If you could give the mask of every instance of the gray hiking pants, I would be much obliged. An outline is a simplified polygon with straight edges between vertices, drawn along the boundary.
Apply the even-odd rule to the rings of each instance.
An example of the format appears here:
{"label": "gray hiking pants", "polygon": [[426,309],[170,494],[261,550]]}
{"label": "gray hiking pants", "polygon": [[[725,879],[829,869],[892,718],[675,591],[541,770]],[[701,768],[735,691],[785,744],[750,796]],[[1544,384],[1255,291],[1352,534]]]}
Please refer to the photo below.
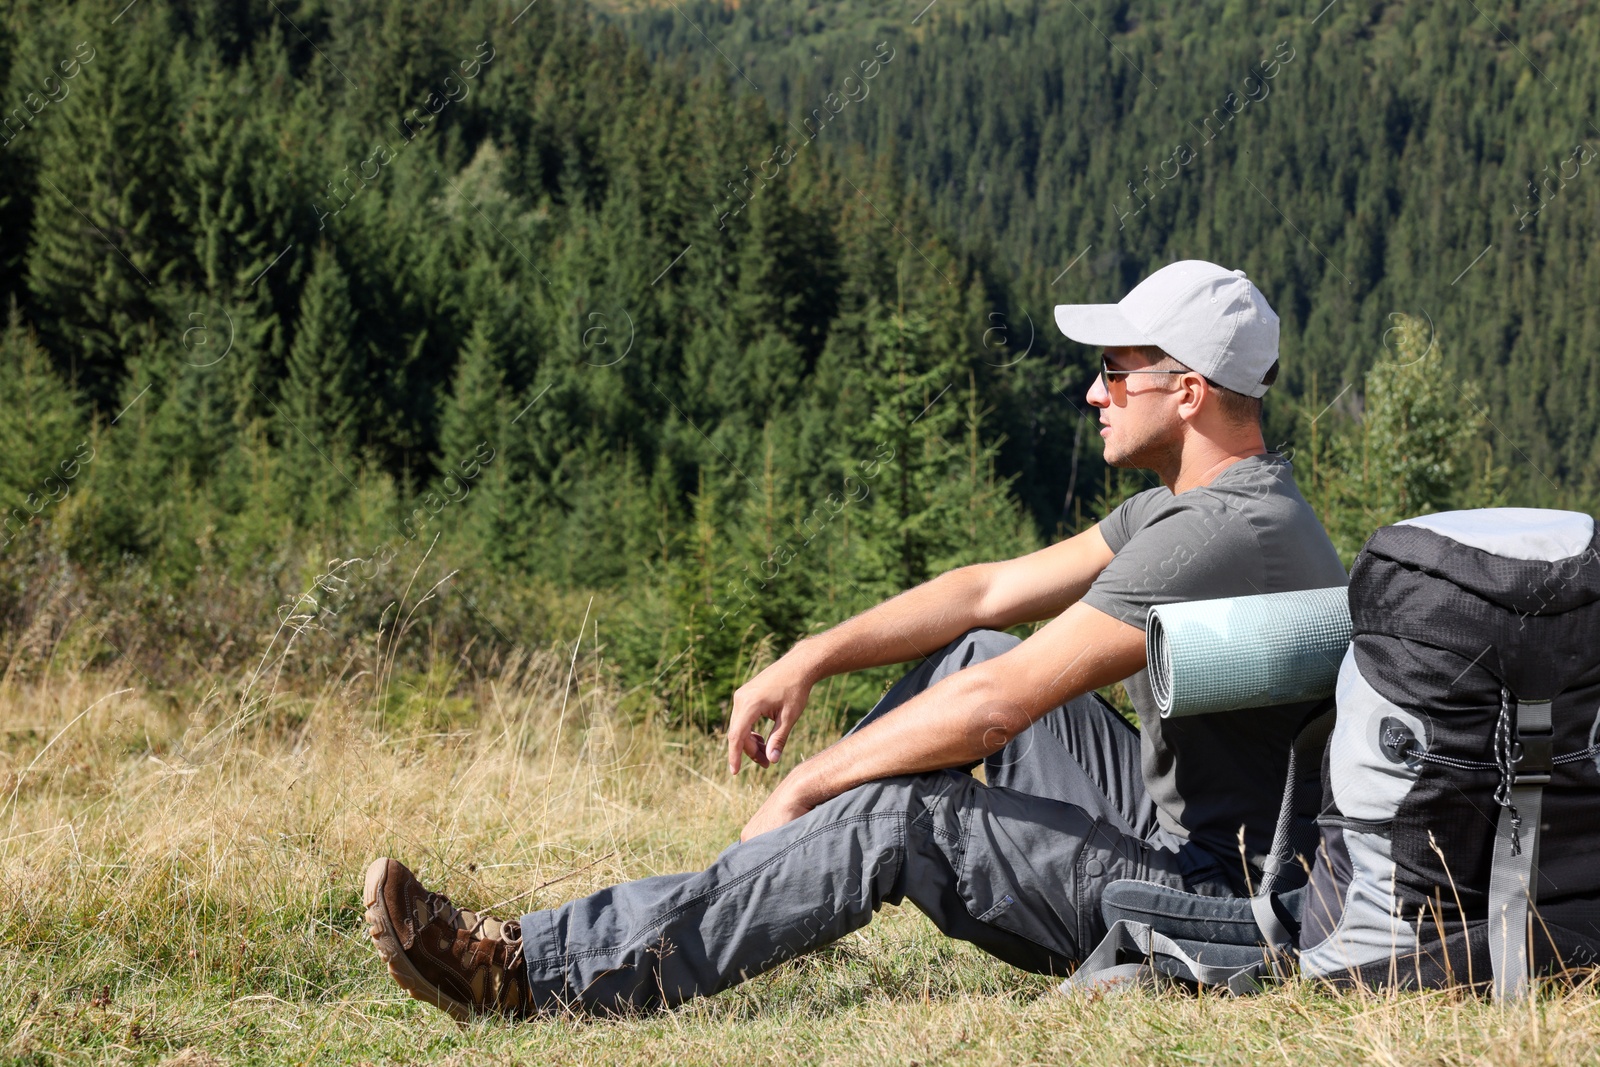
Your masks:
{"label": "gray hiking pants", "polygon": [[[984,761],[987,786],[960,769],[888,778],[854,788],[788,824],[728,848],[703,872],[652,877],[614,887],[520,919],[526,964],[534,995],[544,1007],[566,1004],[595,1012],[667,1006],[721,990],[863,927],[881,903],[909,899],[942,930],[1029,972],[1066,975],[1105,933],[1099,905],[1104,886],[1116,878],[1141,878],[1223,896],[1233,891],[1213,856],[1161,829],[1141,780],[1138,733],[1092,692],[1053,710]],[[854,730],[962,667],[999,655],[1019,643],[1016,637],[995,631],[973,629],[904,675]]]}

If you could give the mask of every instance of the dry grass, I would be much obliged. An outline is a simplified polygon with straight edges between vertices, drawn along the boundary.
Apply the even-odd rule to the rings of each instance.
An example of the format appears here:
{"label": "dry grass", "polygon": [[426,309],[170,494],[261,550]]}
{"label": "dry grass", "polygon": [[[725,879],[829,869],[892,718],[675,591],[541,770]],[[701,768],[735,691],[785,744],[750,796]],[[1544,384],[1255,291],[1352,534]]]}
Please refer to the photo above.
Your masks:
{"label": "dry grass", "polygon": [[[378,701],[362,672],[307,697],[217,688],[184,699],[145,692],[138,682],[60,671],[0,691],[0,890],[0,1062],[341,1063],[1103,1063],[1207,1061],[1565,1064],[1600,1060],[1600,1002],[1593,990],[1549,991],[1532,1005],[1506,1012],[1448,994],[1330,997],[1304,985],[1245,1000],[1143,996],[1076,1003],[1054,996],[1048,980],[1021,974],[939,934],[915,911],[890,908],[866,930],[727,993],[673,1012],[622,1020],[561,1019],[511,1026],[482,1022],[464,1028],[401,995],[380,966],[360,926],[359,875],[372,855],[396,854],[466,905],[546,906],[617,880],[701,866],[729,843],[770,786],[770,778],[727,778],[716,739],[627,723],[616,710],[617,696],[558,653],[525,655],[477,685],[384,682],[389,697]],[[824,742],[815,734],[790,745],[796,755]]]}

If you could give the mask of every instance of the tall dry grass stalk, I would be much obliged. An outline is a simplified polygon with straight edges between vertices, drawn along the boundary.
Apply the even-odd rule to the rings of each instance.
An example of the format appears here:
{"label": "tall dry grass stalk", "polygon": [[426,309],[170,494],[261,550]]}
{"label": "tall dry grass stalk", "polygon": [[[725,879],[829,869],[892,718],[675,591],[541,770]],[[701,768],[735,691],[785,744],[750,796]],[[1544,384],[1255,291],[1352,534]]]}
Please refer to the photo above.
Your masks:
{"label": "tall dry grass stalk", "polygon": [[[770,786],[770,776],[727,777],[718,739],[629,721],[617,711],[617,696],[572,647],[516,654],[493,677],[464,681],[443,668],[412,676],[356,665],[310,694],[287,692],[255,679],[197,678],[190,696],[151,693],[137,678],[59,671],[9,683],[0,696],[0,980],[0,1062],[569,1062],[1098,1063],[1275,1060],[1334,1062],[1568,1064],[1600,1059],[1600,1003],[1591,989],[1554,992],[1509,1013],[1448,993],[1332,997],[1300,984],[1250,1000],[1145,996],[1102,1002],[1057,999],[1048,980],[1018,973],[940,935],[917,913],[891,908],[866,931],[727,993],[669,1014],[611,1021],[560,1019],[511,1027],[483,1021],[462,1030],[391,985],[366,940],[360,919],[359,874],[373,855],[397,855],[461,903],[507,914],[553,904],[618,880],[701,866],[735,838]],[[790,753],[812,752],[828,738],[802,731]]]}

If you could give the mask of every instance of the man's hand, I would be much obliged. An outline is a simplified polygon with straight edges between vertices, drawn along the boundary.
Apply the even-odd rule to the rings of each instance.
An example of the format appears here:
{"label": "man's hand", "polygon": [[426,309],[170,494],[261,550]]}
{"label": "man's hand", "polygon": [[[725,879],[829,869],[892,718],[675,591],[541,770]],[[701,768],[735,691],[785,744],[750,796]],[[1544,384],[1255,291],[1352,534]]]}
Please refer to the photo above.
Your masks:
{"label": "man's hand", "polygon": [[792,774],[771,794],[758,811],[745,826],[740,837],[741,842],[748,841],[755,836],[783,825],[808,813],[814,807],[804,799],[799,783],[800,777],[798,770]]}
{"label": "man's hand", "polygon": [[963,766],[998,751],[1046,712],[1088,691],[1124,679],[1146,666],[1144,631],[1080,602],[1002,655],[962,668],[804,761],[791,772],[745,828],[743,840],[775,828],[870,780]]}
{"label": "man's hand", "polygon": [[[806,638],[735,693],[729,721],[728,760],[731,773],[738,773],[745,755],[764,768],[775,763],[815,684],[822,679],[872,667],[919,660],[977,626],[1003,630],[1021,623],[1057,618],[1078,600],[1114,556],[1097,526],[1066,540],[1013,560],[959,567],[898,595],[818,635]],[[754,730],[763,717],[775,723],[769,738]]]}
{"label": "man's hand", "polygon": [[[738,774],[744,754],[761,767],[769,767],[779,759],[785,742],[808,700],[814,681],[809,672],[800,665],[795,650],[790,651],[736,691],[733,697],[728,736],[728,763],[731,773]],[[774,726],[769,737],[765,738],[754,729],[762,718],[773,720]]]}

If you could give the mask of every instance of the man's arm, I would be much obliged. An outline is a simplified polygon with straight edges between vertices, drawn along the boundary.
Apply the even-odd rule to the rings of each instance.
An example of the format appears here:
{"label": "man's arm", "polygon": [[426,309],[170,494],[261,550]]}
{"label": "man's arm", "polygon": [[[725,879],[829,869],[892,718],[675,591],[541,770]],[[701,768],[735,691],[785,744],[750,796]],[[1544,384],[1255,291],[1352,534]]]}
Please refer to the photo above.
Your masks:
{"label": "man's arm", "polygon": [[[1097,526],[1074,537],[1016,559],[957,568],[878,605],[818,635],[804,639],[734,694],[728,737],[729,770],[737,774],[743,754],[764,767],[775,762],[815,683],[837,674],[923,658],[975,627],[1000,629],[1057,616],[1080,598],[1114,556]],[[775,722],[770,739],[764,739],[753,730],[762,717]]]}
{"label": "man's arm", "polygon": [[964,765],[997,751],[1047,711],[1090,690],[1127,678],[1145,666],[1145,632],[1085,604],[1075,604],[1011,651],[960,670],[797,766],[745,827],[742,841],[784,824],[853,787],[876,779]]}

